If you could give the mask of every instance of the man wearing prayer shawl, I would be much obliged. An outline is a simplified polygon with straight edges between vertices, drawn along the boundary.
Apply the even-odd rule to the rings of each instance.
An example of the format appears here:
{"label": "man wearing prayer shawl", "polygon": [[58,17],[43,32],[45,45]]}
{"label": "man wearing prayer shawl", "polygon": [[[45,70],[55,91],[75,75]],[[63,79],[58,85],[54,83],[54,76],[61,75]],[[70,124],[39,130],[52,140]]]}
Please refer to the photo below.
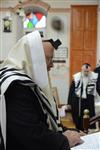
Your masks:
{"label": "man wearing prayer shawl", "polygon": [[40,35],[38,31],[33,32],[28,34],[22,37],[17,43],[11,50],[8,55],[8,57],[3,64],[0,71],[0,123],[2,138],[1,136],[1,141],[3,141],[5,150],[68,150],[76,144],[81,142],[80,137],[78,132],[68,130],[64,132],[62,128],[58,126],[56,118],[55,103],[52,96],[49,85],[47,70],[48,69],[49,71],[52,66],[52,62],[54,47],[56,50],[61,43],[58,39],[55,43],[52,39],[42,42]]}
{"label": "man wearing prayer shawl", "polygon": [[[97,91],[100,96],[100,83],[98,81],[98,73],[93,72],[92,73],[90,64],[86,63],[82,65],[82,71],[77,73],[73,75],[73,80],[69,91],[68,104],[70,109],[71,109],[73,120],[76,126],[76,128],[80,130],[84,130],[83,125],[83,118],[84,110],[87,109],[89,110],[89,114],[90,118],[94,116],[95,116],[95,109],[94,100]],[[95,128],[95,125],[93,125],[88,128]]]}

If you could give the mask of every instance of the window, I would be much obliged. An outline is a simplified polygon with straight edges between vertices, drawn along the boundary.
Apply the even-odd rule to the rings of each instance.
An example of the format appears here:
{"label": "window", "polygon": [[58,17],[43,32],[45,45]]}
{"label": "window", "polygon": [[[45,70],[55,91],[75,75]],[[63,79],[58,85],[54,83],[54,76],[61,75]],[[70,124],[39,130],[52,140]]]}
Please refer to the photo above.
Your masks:
{"label": "window", "polygon": [[26,16],[23,18],[23,25],[24,29],[32,29],[37,28],[35,29],[45,28],[46,26],[46,17],[43,13],[39,12],[28,12],[24,15]]}

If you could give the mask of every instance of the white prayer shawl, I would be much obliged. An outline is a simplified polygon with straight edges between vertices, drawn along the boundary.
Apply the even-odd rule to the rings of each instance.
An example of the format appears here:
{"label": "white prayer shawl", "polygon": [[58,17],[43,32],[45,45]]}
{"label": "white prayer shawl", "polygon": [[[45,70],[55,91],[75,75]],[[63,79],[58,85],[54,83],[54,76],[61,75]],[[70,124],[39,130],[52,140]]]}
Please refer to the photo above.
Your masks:
{"label": "white prayer shawl", "polygon": [[[74,73],[73,79],[74,77],[75,85],[75,91],[76,95],[80,98],[80,97],[84,99],[88,98],[87,97],[87,94],[90,94],[96,96],[96,84],[98,76],[98,74],[93,72],[90,72],[89,76],[87,76],[87,77],[82,74],[82,72],[80,72],[75,74]],[[83,91],[81,91],[82,89],[81,88],[83,87]]]}
{"label": "white prayer shawl", "polygon": [[[9,53],[7,58],[1,66],[1,68],[6,67],[6,66],[9,67],[18,69],[22,71],[30,77],[33,81],[34,82],[39,86],[47,97],[49,101],[53,107],[53,110],[55,114],[56,112],[56,108],[54,100],[50,89],[48,77],[46,64],[44,51],[43,48],[42,41],[40,35],[38,31],[34,31],[34,32],[28,34],[22,37],[17,43],[11,50]],[[4,141],[5,146],[6,144],[6,111],[5,107],[4,92],[6,91],[5,87],[4,89],[1,89],[0,98],[0,124],[3,126],[1,127]],[[6,87],[7,89],[7,86]]]}
{"label": "white prayer shawl", "polygon": [[34,31],[34,32],[28,34],[21,38],[14,47],[13,47],[8,55],[8,57],[5,61],[1,67],[9,66],[14,68],[24,70],[24,71],[28,76],[32,78],[32,79],[42,90],[46,95],[50,101],[51,104],[54,105],[54,102],[50,88],[49,83],[47,69],[45,58],[45,56],[43,48],[42,41],[40,35],[38,31]]}

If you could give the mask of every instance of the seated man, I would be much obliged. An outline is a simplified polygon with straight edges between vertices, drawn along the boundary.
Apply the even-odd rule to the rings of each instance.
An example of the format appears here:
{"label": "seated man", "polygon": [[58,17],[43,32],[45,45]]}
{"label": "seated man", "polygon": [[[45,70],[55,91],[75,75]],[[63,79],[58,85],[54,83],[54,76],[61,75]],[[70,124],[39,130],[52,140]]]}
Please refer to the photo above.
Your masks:
{"label": "seated man", "polygon": [[0,123],[4,144],[6,150],[60,150],[68,150],[76,144],[81,142],[80,136],[78,132],[69,130],[63,132],[63,129],[58,127],[58,126],[54,112],[55,108],[55,104],[52,96],[50,91],[48,77],[47,72],[53,65],[52,60],[55,47],[57,49],[61,43],[58,39],[55,43],[53,40],[49,40],[42,42],[40,35],[37,31],[27,34],[20,39],[10,52],[7,59],[3,64],[0,73],[1,98],[0,103],[0,117]]}

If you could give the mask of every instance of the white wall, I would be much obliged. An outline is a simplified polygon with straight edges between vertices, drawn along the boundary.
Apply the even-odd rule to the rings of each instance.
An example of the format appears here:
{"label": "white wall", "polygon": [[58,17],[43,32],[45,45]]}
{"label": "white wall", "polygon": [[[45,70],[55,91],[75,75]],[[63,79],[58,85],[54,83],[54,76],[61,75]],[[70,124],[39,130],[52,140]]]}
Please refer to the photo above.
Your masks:
{"label": "white wall", "polygon": [[[8,54],[9,51],[16,42],[23,34],[21,19],[15,14],[10,12],[11,11],[5,12],[3,11],[2,13],[0,10],[0,60],[2,60],[6,58]],[[4,19],[7,15],[8,16],[10,15],[12,19],[12,23],[11,32],[3,32],[3,17]],[[12,7],[17,6],[15,5],[19,3],[18,2],[17,0],[11,1],[13,0],[1,0],[0,3],[0,7]]]}
{"label": "white wall", "polygon": [[12,45],[16,42],[17,35],[17,31],[15,27],[16,27],[16,17],[12,14],[11,13],[12,21],[12,29],[11,27],[12,32],[3,32],[3,19],[6,15],[7,13],[4,12],[4,14],[3,12],[1,16],[0,14],[0,23],[1,21],[0,25],[1,23],[0,32],[0,59],[4,59],[7,55],[10,48],[11,50]]}
{"label": "white wall", "polygon": [[[48,13],[47,29],[46,32],[46,38],[53,38],[55,41],[58,37],[62,42],[61,48],[62,47],[63,47],[67,48],[68,52],[67,51],[68,57],[66,59],[66,63],[64,64],[54,63],[54,66],[50,72],[50,74],[52,85],[53,87],[57,87],[58,92],[60,101],[62,103],[67,103],[68,92],[69,88],[69,59],[70,53],[69,55],[70,51],[69,53],[70,47],[70,41],[69,43],[70,39],[70,13],[61,12],[59,13],[55,13],[51,12],[53,13]],[[59,32],[58,32],[53,29],[51,24],[54,17],[57,17],[62,20],[61,21],[63,25],[63,29]]]}
{"label": "white wall", "polygon": [[0,14],[0,27],[1,25],[0,30],[0,60],[4,60],[7,56],[9,51],[16,42],[22,35],[23,34],[22,25],[19,17],[16,15],[12,13],[11,12],[12,23],[11,32],[3,32],[3,18],[8,14],[4,12],[3,12],[1,16]]}

